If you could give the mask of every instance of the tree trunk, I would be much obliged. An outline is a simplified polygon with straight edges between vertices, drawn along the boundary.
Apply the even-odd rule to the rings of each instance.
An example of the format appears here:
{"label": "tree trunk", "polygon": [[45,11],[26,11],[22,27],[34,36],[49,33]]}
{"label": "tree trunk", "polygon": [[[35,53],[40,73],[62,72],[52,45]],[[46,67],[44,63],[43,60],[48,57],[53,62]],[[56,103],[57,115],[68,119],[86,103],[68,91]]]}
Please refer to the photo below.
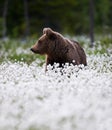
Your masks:
{"label": "tree trunk", "polygon": [[30,25],[29,22],[30,24],[29,20],[28,9],[28,1],[26,0],[24,0],[24,16],[26,25],[25,32],[25,37],[28,37],[30,34]]}
{"label": "tree trunk", "polygon": [[7,36],[7,17],[8,3],[10,1],[6,0],[5,0],[4,4],[3,13],[3,23],[2,27],[3,25],[2,37],[4,40]]}
{"label": "tree trunk", "polygon": [[90,47],[93,47],[94,45],[94,0],[89,0],[90,4],[90,11],[89,9],[90,15],[90,38],[91,44],[90,42]]}

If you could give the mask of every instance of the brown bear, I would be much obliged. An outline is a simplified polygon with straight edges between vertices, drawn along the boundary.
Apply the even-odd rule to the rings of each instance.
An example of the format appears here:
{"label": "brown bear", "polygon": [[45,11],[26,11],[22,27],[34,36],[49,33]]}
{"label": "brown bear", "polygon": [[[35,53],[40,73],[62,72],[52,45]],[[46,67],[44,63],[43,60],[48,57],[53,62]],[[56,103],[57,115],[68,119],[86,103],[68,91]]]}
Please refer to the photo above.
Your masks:
{"label": "brown bear", "polygon": [[72,63],[73,65],[77,65],[82,64],[86,66],[87,64],[86,57],[85,53],[83,49],[79,44],[78,42],[71,40],[68,39],[64,37],[59,33],[54,31],[50,28],[44,28],[43,30],[43,34],[31,49],[32,52],[43,55],[44,53],[46,56],[46,71],[47,69],[47,65],[53,65],[55,63],[59,63],[59,67],[61,67],[64,65],[62,64],[68,63]]}

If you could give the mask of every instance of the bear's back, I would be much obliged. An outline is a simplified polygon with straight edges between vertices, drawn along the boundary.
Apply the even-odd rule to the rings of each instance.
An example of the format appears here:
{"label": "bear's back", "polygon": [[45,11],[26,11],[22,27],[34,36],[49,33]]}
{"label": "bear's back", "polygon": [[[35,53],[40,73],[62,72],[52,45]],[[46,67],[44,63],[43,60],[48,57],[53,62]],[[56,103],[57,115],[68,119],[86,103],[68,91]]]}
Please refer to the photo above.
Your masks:
{"label": "bear's back", "polygon": [[72,42],[74,47],[77,48],[77,51],[79,55],[81,62],[82,65],[83,63],[86,67],[87,64],[86,59],[86,55],[84,51],[84,50],[77,41],[71,40],[71,42]]}

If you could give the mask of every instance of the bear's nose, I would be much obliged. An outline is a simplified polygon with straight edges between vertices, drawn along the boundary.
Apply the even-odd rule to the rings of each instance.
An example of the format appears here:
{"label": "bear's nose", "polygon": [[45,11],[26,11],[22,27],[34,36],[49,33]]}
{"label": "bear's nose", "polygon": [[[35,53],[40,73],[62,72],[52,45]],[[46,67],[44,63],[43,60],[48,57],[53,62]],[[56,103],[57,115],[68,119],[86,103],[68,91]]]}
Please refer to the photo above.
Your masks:
{"label": "bear's nose", "polygon": [[30,50],[33,51],[32,47]]}
{"label": "bear's nose", "polygon": [[36,53],[36,50],[35,52],[34,48],[29,49],[34,53]]}

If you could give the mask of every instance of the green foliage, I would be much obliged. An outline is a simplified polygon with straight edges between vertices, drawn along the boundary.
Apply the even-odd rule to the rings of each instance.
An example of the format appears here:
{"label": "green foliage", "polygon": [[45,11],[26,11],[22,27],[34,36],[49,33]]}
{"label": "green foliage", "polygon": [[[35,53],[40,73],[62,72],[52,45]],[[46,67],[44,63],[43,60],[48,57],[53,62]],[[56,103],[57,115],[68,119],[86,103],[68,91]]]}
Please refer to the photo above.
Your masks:
{"label": "green foliage", "polygon": [[93,48],[89,49],[88,48],[88,53],[89,55],[93,54],[97,55],[95,54],[104,54],[111,55],[112,53],[112,37],[108,36],[103,36],[105,37],[99,36],[101,37],[97,37],[97,41],[96,39],[95,44]]}
{"label": "green foliage", "polygon": [[[0,63],[4,62],[4,61],[21,62],[21,61],[26,63],[29,64],[30,64],[37,59],[40,59],[41,60],[40,65],[42,65],[45,61],[45,56],[42,56],[37,54],[33,54],[30,50],[31,46],[35,43],[36,40],[32,40],[28,39],[26,41],[22,41],[18,39],[9,39],[11,40],[3,41],[1,39],[0,43],[1,47],[0,45]],[[90,43],[90,41],[86,38],[88,37],[76,37],[80,44],[82,45],[86,52],[86,54],[90,54],[89,55],[93,54],[97,55],[98,54],[105,54],[105,53],[109,55],[112,53],[112,37],[108,36],[109,37],[97,37],[97,38],[95,42],[95,46],[92,48],[89,47]]]}
{"label": "green foliage", "polygon": [[[1,45],[0,49],[0,53],[1,51],[0,56],[0,63],[4,61],[8,61],[7,60],[15,62],[20,61],[25,62],[29,64],[33,62],[33,61],[37,59],[37,58],[42,60],[42,64],[43,62],[44,56],[37,55],[32,53],[30,50],[31,46],[35,43],[34,41],[36,40],[32,41],[28,40],[31,42],[27,43],[29,42],[27,41],[24,42],[19,40],[15,40],[11,39],[13,40],[1,41],[0,42]],[[41,63],[40,64],[41,66]]]}
{"label": "green foliage", "polygon": [[103,45],[110,46],[108,45],[112,44],[112,37],[105,37],[101,38],[100,42],[101,40],[101,45]]}
{"label": "green foliage", "polygon": [[[30,35],[32,36],[36,34],[40,35],[44,27],[48,26],[52,28],[57,31],[59,31],[63,33],[80,34],[88,34],[89,32],[89,15],[90,9],[88,0],[62,0],[55,0],[57,1],[51,0],[37,0],[35,1],[27,1],[28,3],[28,14],[30,26]],[[22,0],[14,1],[16,0],[9,0],[7,18],[7,32],[8,36],[15,37],[24,37],[25,35],[25,31],[27,27],[26,25],[24,7],[24,1]],[[94,0],[94,5],[95,27],[95,31],[99,33],[107,33],[105,34],[112,32],[112,15],[111,11],[112,7],[112,4],[111,0]],[[6,1],[0,0],[0,1],[0,23],[3,23],[2,22],[3,11],[4,3]],[[1,24],[0,29],[2,28],[2,24]],[[1,37],[1,33],[0,31],[0,35]]]}

